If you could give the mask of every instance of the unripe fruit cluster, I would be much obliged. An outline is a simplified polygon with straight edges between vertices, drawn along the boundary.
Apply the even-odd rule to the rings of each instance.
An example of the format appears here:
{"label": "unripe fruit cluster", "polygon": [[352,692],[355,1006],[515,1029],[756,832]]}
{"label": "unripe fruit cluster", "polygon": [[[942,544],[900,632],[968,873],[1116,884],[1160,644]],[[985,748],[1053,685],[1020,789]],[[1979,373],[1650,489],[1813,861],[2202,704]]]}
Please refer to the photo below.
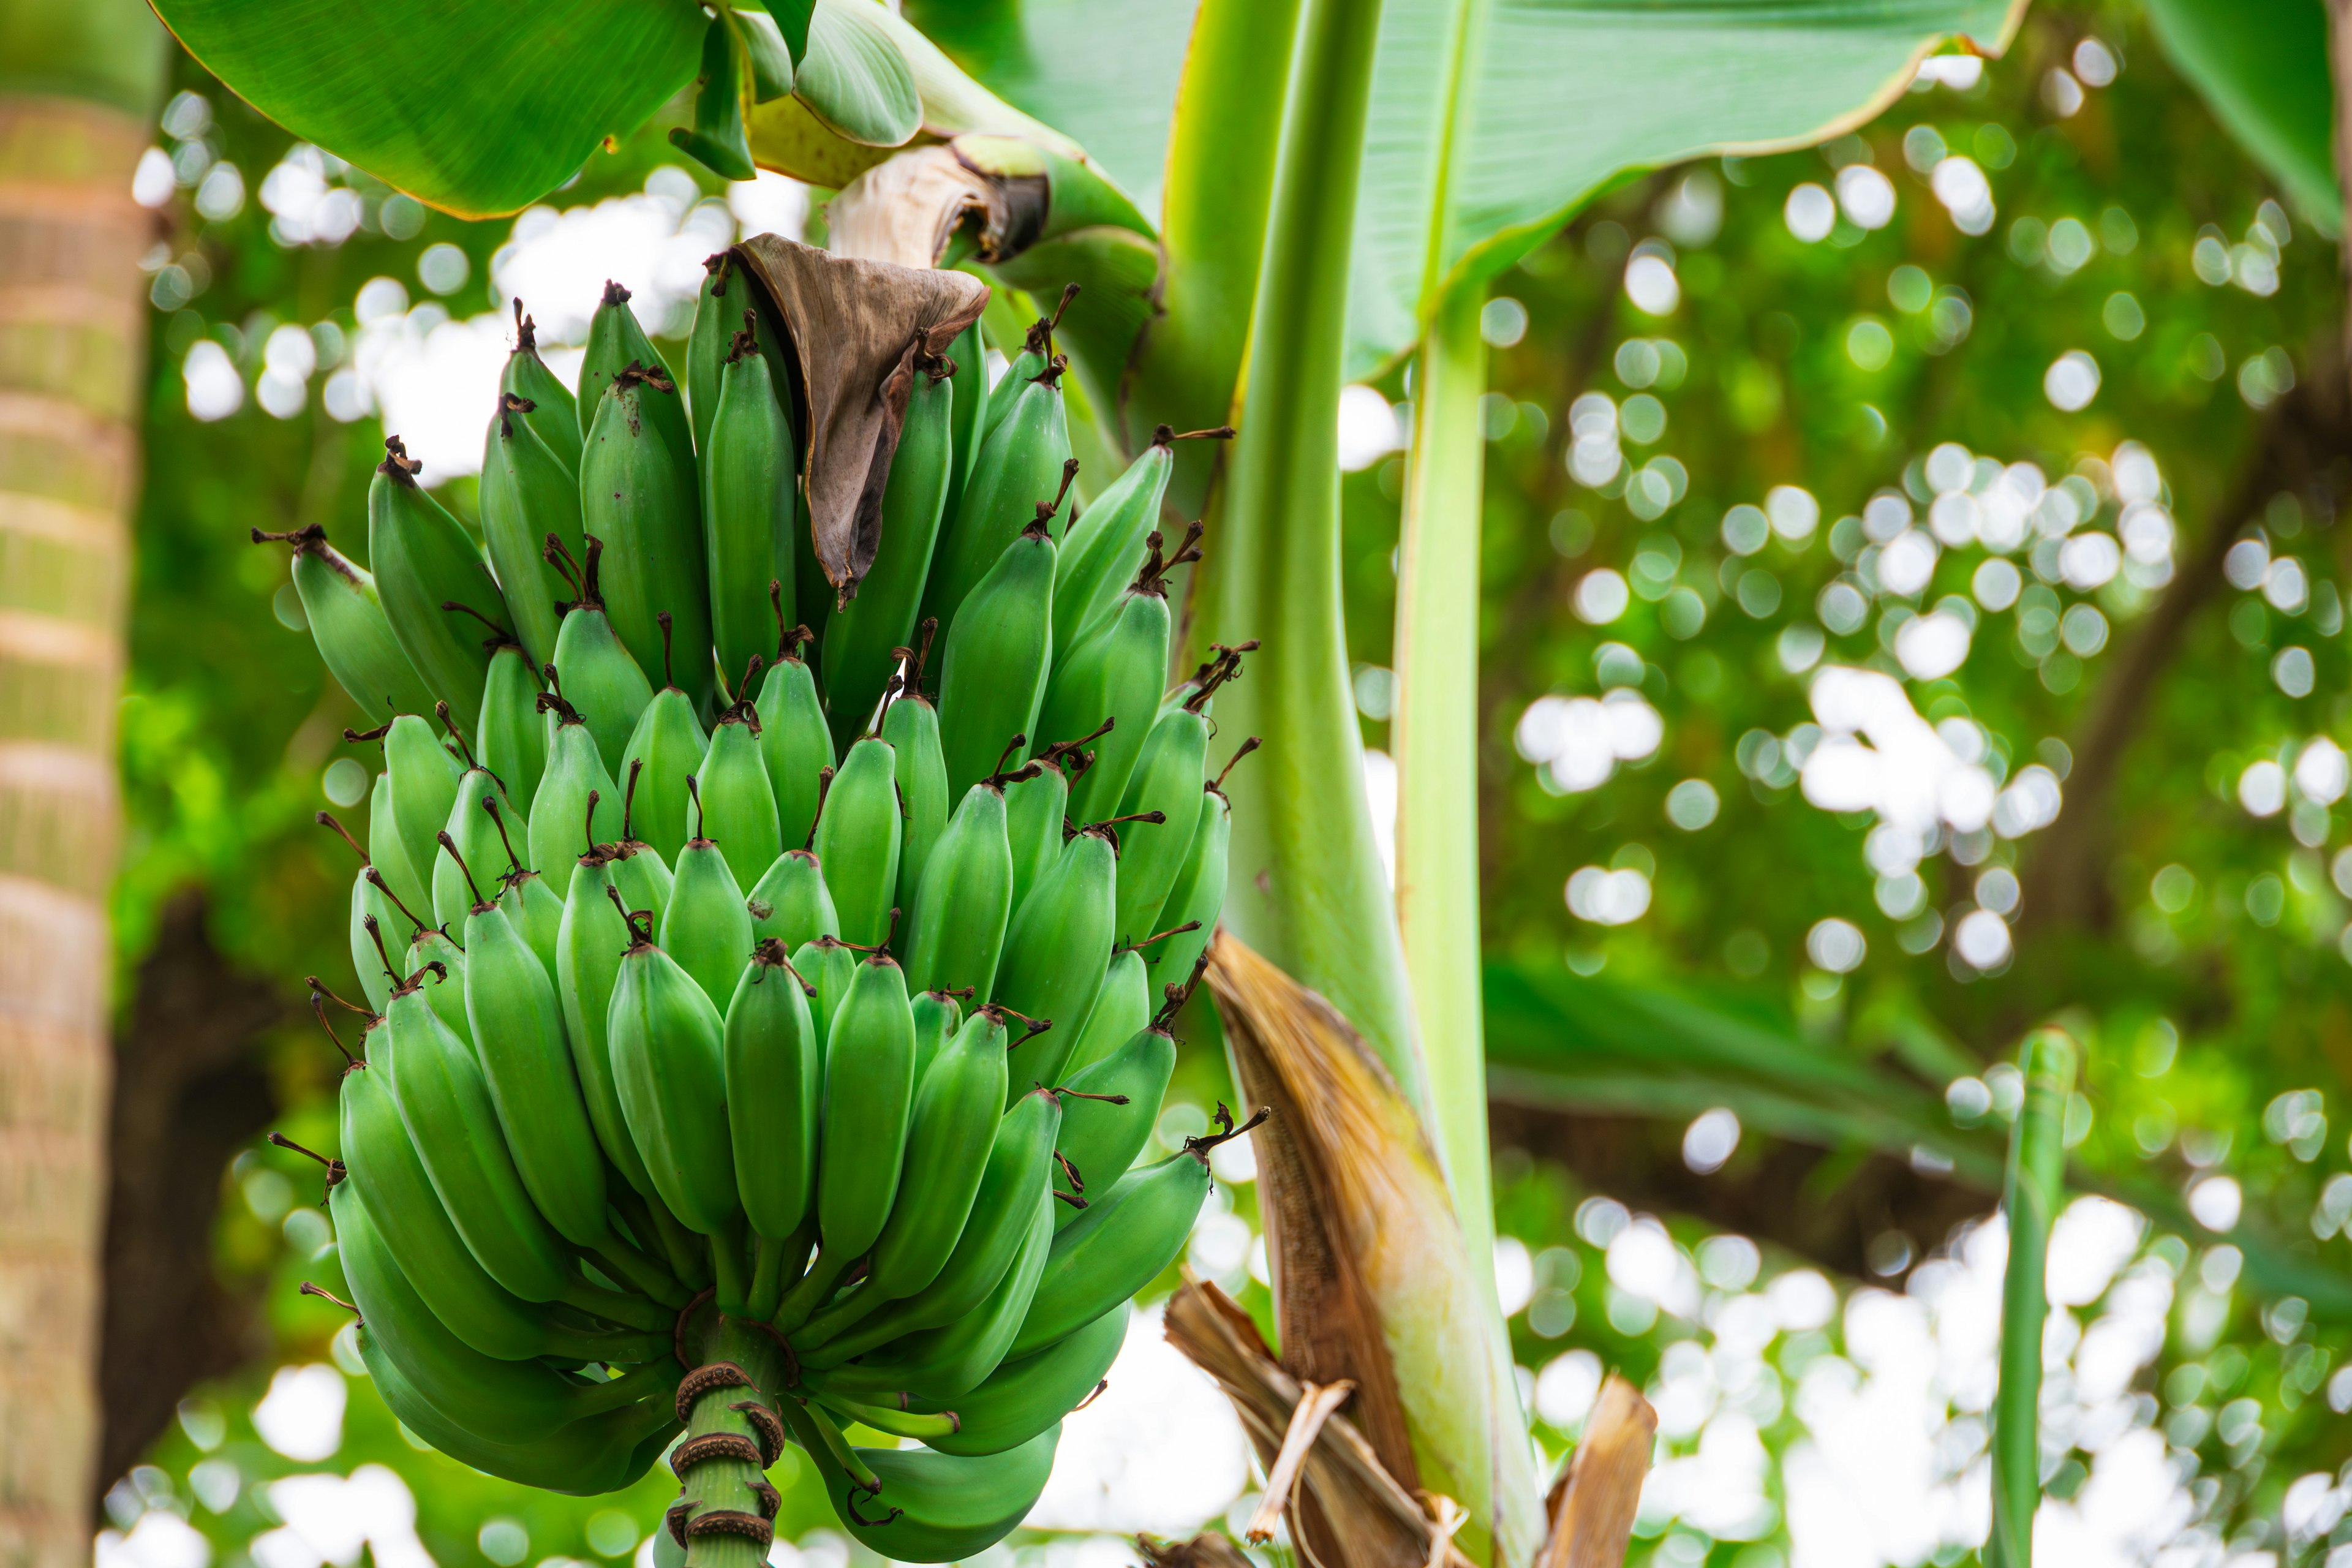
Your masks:
{"label": "unripe fruit cluster", "polygon": [[[1096,1390],[1122,1342],[1129,1300],[1178,1256],[1209,1187],[1208,1139],[1139,1168],[1176,1058],[1170,1029],[1221,909],[1231,808],[1210,772],[1211,702],[1246,651],[1223,648],[1171,693],[1167,573],[1195,552],[1156,531],[1171,462],[1167,431],[1078,516],[1049,321],[991,391],[976,324],[917,374],[888,474],[873,568],[840,602],[812,557],[793,383],[756,271],[734,252],[713,257],[679,386],[612,285],[592,324],[579,400],[544,367],[523,317],[486,444],[481,543],[426,493],[395,437],[369,495],[370,574],[310,530],[292,536],[294,580],[327,666],[375,721],[383,751],[351,903],[352,951],[367,1000],[363,1053],[343,1078],[331,1205],[370,1371],[407,1426],[464,1463],[529,1484],[587,1494],[625,1486],[667,1451],[684,1485],[667,1538],[690,1563],[759,1556],[778,1502],[762,1474],[790,1440],[807,1450],[847,1529],[893,1560],[950,1561],[992,1544],[1022,1520],[1045,1483],[1064,1415]],[[922,1442],[919,1450],[854,1448],[851,1425]]]}

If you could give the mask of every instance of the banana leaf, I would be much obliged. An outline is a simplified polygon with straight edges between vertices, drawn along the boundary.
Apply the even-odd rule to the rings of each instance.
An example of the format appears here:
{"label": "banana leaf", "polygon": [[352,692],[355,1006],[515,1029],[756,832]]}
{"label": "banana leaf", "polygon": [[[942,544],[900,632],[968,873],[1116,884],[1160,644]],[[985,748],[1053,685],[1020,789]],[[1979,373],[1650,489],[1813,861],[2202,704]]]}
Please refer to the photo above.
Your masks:
{"label": "banana leaf", "polygon": [[2335,165],[2335,96],[2329,64],[2329,20],[2324,0],[2147,0],[2147,9],[2161,47],[2231,134],[2286,191],[2301,216],[2329,236],[2341,235],[2347,208]]}

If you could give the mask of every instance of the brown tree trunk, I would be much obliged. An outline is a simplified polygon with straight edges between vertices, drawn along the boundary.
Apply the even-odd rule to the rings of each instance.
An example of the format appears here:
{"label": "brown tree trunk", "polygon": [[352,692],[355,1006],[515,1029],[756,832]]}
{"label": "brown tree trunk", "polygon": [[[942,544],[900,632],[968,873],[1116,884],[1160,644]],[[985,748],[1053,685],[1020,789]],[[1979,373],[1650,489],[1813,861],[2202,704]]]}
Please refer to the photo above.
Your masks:
{"label": "brown tree trunk", "polygon": [[119,837],[114,718],[122,668],[130,512],[140,468],[134,423],[143,390],[146,289],[136,261],[152,240],[152,216],[131,200],[131,176],[149,137],[142,105],[162,79],[152,20],[101,5],[109,26],[71,6],[0,0],[0,1561],[34,1568],[68,1568],[89,1559],[90,1479],[99,1424],[94,1381],[108,1088],[110,939],[105,904]]}

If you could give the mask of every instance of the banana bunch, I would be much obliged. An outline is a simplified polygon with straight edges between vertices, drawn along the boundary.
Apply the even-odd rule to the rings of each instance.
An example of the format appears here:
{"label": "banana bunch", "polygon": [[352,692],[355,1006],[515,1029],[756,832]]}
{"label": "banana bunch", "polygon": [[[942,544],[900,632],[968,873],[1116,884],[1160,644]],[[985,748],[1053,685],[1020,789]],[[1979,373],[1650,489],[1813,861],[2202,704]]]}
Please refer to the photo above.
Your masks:
{"label": "banana bunch", "polygon": [[[1230,810],[1212,759],[1213,699],[1249,649],[1223,647],[1171,692],[1168,573],[1197,555],[1198,524],[1171,546],[1158,528],[1175,437],[1168,429],[1080,514],[1049,322],[991,392],[976,325],[917,375],[880,501],[873,569],[838,604],[811,556],[802,429],[772,313],[733,254],[713,257],[680,378],[609,286],[592,325],[577,400],[539,359],[526,316],[486,434],[479,540],[430,496],[396,437],[371,485],[367,569],[310,530],[278,537],[327,667],[379,728],[346,735],[383,751],[362,837],[321,813],[359,855],[349,914],[364,1033],[343,1079],[331,1201],[363,1353],[385,1399],[413,1431],[478,1469],[564,1492],[623,1487],[666,1452],[682,1484],[667,1533],[688,1564],[762,1556],[778,1499],[762,1474],[790,1441],[807,1450],[848,1531],[895,1561],[950,1561],[994,1542],[1024,1516],[1045,1483],[1064,1415],[1097,1390],[1122,1342],[1129,1299],[1179,1255],[1211,1184],[1207,1154],[1234,1126],[1139,1167],[1175,1061],[1171,1030],[1223,903]],[[853,1447],[853,1426],[923,1447]]]}

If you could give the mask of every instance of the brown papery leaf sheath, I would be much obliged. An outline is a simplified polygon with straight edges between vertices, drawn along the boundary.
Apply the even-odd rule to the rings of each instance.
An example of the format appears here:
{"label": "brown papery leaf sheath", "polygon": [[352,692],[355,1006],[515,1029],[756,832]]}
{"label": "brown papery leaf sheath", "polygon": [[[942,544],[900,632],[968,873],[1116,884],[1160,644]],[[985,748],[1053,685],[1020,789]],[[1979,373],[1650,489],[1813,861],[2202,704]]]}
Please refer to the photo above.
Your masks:
{"label": "brown papery leaf sheath", "polygon": [[1622,1568],[1654,1447],[1657,1418],[1652,1406],[1622,1376],[1612,1373],[1603,1384],[1580,1441],[1548,1500],[1552,1531],[1534,1568]]}
{"label": "brown papery leaf sheath", "polygon": [[989,297],[988,286],[966,273],[916,268],[833,255],[773,235],[761,235],[732,247],[782,324],[803,434],[804,490],[816,556],[845,603],[872,565],[880,542],[882,498],[918,365],[943,356],[956,337],[978,318]]}

